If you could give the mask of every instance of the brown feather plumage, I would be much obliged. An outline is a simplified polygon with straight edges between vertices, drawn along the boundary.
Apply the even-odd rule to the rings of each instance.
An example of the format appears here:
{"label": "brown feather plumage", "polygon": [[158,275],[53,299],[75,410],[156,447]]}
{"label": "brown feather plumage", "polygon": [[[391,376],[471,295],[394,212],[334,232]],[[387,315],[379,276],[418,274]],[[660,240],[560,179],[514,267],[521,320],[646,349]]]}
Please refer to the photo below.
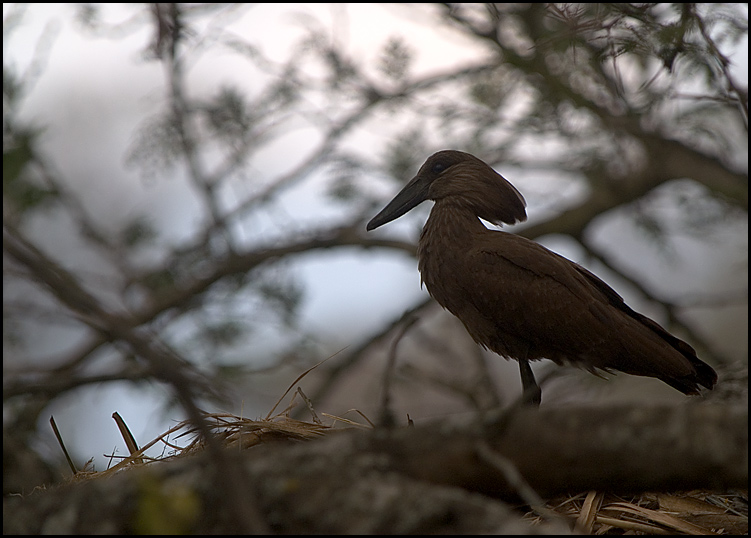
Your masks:
{"label": "brown feather plumage", "polygon": [[713,369],[698,358],[692,347],[669,333],[654,321],[632,310],[612,288],[586,269],[530,240],[511,234],[486,228],[478,217],[496,224],[512,224],[526,219],[524,198],[512,185],[481,160],[467,153],[447,149],[431,156],[413,179],[367,226],[371,230],[402,215],[426,199],[434,200],[435,204],[422,232],[418,246],[418,266],[423,282],[434,299],[461,320],[474,341],[504,357],[520,361],[525,388],[537,388],[528,366],[525,380],[526,361],[547,358],[559,364],[572,363],[590,370],[620,371],[636,375],[655,377],[686,394],[697,394],[700,386],[712,388],[718,378]]}

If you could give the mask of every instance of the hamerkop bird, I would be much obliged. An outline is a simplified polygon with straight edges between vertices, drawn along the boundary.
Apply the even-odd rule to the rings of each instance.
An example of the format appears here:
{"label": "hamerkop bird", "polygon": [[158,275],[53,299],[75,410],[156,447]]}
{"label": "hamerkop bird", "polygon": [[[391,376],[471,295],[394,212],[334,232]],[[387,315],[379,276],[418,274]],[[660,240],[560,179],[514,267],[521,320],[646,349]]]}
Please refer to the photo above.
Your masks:
{"label": "hamerkop bird", "polygon": [[435,200],[434,205],[420,236],[417,253],[419,271],[430,295],[443,307],[460,319],[473,339],[479,344],[506,358],[519,361],[525,401],[539,405],[541,392],[528,361],[546,358],[558,364],[569,363],[583,367],[593,373],[618,371],[657,378],[685,394],[699,394],[699,384],[711,390],[717,379],[715,371],[698,358],[690,345],[670,334],[656,322],[632,310],[612,288],[588,270],[532,241],[516,235],[486,228],[479,218],[495,224],[512,224],[526,220],[526,202],[518,190],[483,161],[465,152],[444,149],[428,158],[416,175],[366,227],[370,231],[403,215],[425,200]]}

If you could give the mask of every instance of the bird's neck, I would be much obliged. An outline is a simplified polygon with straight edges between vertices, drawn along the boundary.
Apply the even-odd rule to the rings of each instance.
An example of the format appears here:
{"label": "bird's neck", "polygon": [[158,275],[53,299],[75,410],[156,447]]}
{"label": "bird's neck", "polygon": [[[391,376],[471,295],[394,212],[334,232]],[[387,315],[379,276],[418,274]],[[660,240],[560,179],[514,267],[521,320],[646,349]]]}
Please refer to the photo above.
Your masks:
{"label": "bird's neck", "polygon": [[479,234],[487,233],[489,231],[471,208],[457,202],[445,200],[439,200],[433,207],[421,234],[420,245],[421,250],[430,245],[451,244],[453,249],[459,248],[463,245],[471,244],[472,238]]}
{"label": "bird's neck", "polygon": [[457,277],[457,273],[466,270],[465,263],[468,253],[476,244],[478,238],[484,234],[493,233],[485,227],[473,210],[453,201],[438,201],[433,207],[421,234],[417,249],[418,265],[422,282],[427,288],[430,294],[445,308],[451,309],[451,298],[445,283],[454,281]]}

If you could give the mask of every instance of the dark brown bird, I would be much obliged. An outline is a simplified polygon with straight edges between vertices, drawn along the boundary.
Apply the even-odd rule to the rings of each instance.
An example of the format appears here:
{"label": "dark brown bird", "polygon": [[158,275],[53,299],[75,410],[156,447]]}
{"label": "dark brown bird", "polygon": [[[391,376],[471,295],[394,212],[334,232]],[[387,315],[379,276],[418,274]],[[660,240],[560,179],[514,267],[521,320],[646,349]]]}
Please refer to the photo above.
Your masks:
{"label": "dark brown bird", "polygon": [[528,361],[546,358],[558,364],[571,363],[593,372],[615,370],[635,375],[655,377],[685,394],[699,394],[699,385],[711,389],[717,380],[716,371],[698,358],[690,345],[670,334],[656,322],[632,310],[614,290],[588,270],[532,241],[516,235],[486,228],[479,218],[495,224],[512,224],[526,220],[526,201],[516,188],[484,162],[470,154],[453,150],[444,150],[433,155],[425,162],[416,175],[366,227],[370,231],[403,215],[425,200],[436,201],[419,238],[417,255],[422,281],[437,302],[460,319],[473,339],[482,346],[519,363],[525,399],[538,405],[541,400],[541,394]]}

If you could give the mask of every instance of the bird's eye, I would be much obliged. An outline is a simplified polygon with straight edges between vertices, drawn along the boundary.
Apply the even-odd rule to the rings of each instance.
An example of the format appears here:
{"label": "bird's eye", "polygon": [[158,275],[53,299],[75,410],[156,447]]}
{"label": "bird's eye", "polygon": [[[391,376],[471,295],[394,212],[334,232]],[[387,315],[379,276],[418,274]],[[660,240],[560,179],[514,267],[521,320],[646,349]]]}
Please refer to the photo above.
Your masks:
{"label": "bird's eye", "polygon": [[444,163],[438,162],[439,163],[435,163],[431,168],[431,171],[436,174],[438,174],[444,171],[447,167]]}

